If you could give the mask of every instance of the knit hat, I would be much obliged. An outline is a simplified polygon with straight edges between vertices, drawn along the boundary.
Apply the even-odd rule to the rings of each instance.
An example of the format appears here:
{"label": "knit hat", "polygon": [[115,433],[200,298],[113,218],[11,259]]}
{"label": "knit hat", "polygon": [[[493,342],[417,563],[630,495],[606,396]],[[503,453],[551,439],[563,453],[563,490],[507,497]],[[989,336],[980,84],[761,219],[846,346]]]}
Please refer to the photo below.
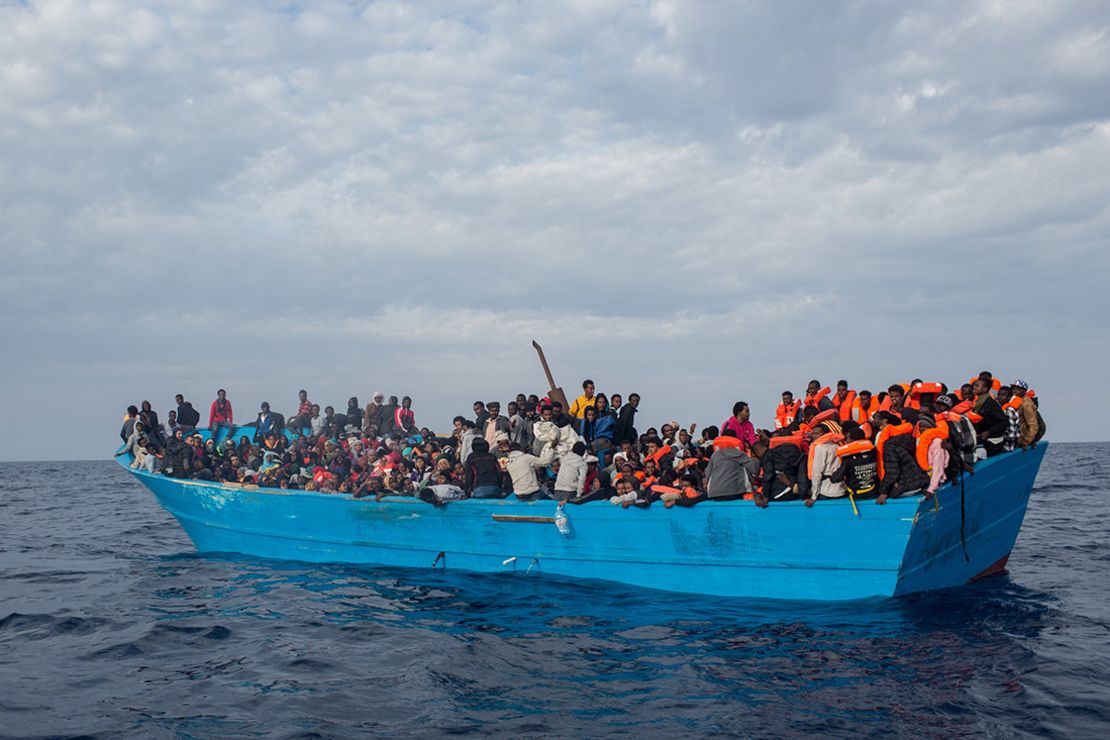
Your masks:
{"label": "knit hat", "polygon": [[1011,387],[1015,387],[1020,388],[1024,390],[1028,390],[1029,386],[1024,380],[1019,379],[1011,382]]}
{"label": "knit hat", "polygon": [[944,394],[938,396],[935,400],[935,404],[945,406],[951,408],[954,404],[953,398],[950,395]]}

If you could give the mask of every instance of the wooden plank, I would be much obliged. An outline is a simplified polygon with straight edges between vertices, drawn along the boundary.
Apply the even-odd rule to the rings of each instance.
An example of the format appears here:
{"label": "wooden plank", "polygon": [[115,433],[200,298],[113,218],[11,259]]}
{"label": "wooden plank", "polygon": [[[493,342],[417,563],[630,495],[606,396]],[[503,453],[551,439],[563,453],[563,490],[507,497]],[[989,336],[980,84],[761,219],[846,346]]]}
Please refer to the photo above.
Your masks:
{"label": "wooden plank", "polygon": [[544,523],[547,524],[553,524],[555,521],[553,517],[518,515],[492,514],[492,520],[500,522]]}

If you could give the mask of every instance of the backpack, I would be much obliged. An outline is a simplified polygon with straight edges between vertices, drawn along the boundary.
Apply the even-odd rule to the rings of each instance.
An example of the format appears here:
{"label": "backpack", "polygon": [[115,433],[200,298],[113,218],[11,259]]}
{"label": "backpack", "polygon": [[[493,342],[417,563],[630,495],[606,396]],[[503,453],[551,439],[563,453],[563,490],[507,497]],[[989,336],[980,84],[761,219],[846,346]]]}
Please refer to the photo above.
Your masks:
{"label": "backpack", "polygon": [[1037,408],[1036,413],[1036,417],[1038,425],[1038,430],[1033,440],[1034,445],[1038,443],[1044,436],[1046,432],[1046,428],[1045,421]]}
{"label": "backpack", "polygon": [[974,427],[967,417],[961,416],[959,421],[948,421],[949,434],[948,441],[956,457],[967,463],[973,463],[975,459],[975,451],[977,440]]}

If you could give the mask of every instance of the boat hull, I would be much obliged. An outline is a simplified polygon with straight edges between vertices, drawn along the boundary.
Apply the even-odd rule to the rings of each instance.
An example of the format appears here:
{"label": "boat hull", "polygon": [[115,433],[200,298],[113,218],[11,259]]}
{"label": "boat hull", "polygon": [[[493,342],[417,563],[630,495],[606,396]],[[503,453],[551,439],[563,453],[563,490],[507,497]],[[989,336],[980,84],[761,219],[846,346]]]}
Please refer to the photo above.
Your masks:
{"label": "boat hull", "polygon": [[1028,452],[1013,453],[982,462],[963,485],[942,487],[936,503],[918,496],[890,500],[885,506],[861,500],[856,515],[849,500],[823,501],[808,509],[800,502],[779,502],[763,510],[747,502],[705,502],[690,508],[620,508],[603,501],[565,508],[572,531],[563,535],[553,522],[554,501],[521,502],[514,499],[468,499],[437,508],[417,499],[391,496],[379,502],[342,495],[270,489],[180,480],[127,469],[153,492],[160,504],[177,518],[200,552],[227,552],[287,560],[452,568],[482,572],[520,571],[605,580],[664,590],[725,596],[833,600],[897,595],[963,584],[1005,561],[1016,540],[1046,444]]}

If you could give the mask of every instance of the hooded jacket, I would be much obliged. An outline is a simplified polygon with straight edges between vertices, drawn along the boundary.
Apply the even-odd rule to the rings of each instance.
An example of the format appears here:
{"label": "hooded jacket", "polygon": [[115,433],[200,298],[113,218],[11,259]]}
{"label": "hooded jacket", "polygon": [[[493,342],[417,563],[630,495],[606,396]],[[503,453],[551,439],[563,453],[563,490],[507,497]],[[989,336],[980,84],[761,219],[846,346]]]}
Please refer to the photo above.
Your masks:
{"label": "hooded jacket", "polygon": [[725,496],[742,494],[752,491],[752,480],[758,476],[760,466],[758,461],[750,457],[738,447],[723,447],[716,450],[710,457],[704,474],[708,481],[707,494],[710,499]]}
{"label": "hooded jacket", "polygon": [[762,471],[763,493],[772,501],[781,494],[788,485],[777,478],[780,474],[785,477],[789,484],[798,486],[798,494],[803,497],[808,496],[807,458],[798,445],[787,443],[768,449],[761,459]]}

